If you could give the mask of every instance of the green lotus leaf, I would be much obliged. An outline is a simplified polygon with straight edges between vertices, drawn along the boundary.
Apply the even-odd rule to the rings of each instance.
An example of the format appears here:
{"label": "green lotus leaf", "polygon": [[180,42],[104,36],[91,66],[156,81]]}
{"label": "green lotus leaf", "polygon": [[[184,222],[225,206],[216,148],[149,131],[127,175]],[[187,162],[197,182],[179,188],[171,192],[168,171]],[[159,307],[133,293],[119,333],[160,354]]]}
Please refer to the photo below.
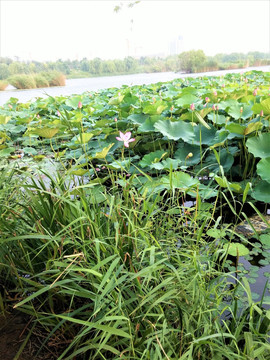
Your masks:
{"label": "green lotus leaf", "polygon": [[149,153],[150,154],[145,155],[139,163],[139,165],[143,168],[149,166],[153,165],[152,164],[160,162],[167,154],[167,153],[161,150],[157,150],[157,151]]}
{"label": "green lotus leaf", "polygon": [[53,128],[45,127],[43,128],[35,129],[31,130],[31,133],[46,138],[52,138],[57,132],[58,134],[59,129],[57,128]]}
{"label": "green lotus leaf", "polygon": [[200,100],[199,98],[191,94],[186,94],[188,95],[184,95],[179,99],[175,102],[177,106],[181,107],[187,105],[189,105],[196,102]]}
{"label": "green lotus leaf", "polygon": [[270,157],[266,158],[261,159],[257,165],[257,172],[260,177],[264,180],[270,183]]}
{"label": "green lotus leaf", "polygon": [[[240,119],[241,118],[245,120],[253,115],[253,112],[250,105],[242,104],[238,103],[231,106],[230,107],[228,111],[228,114],[236,120]],[[241,107],[243,111],[241,113]]]}
{"label": "green lotus leaf", "polygon": [[245,245],[238,243],[227,243],[229,244],[225,244],[223,247],[228,253],[230,255],[235,257],[238,256],[245,256],[249,254],[249,250]]}
{"label": "green lotus leaf", "polygon": [[154,128],[155,123],[161,119],[161,116],[159,115],[153,115],[151,116],[146,118],[146,120],[139,126],[138,131],[139,132],[150,132],[155,131],[155,126]]}
{"label": "green lotus leaf", "polygon": [[[228,172],[231,168],[234,162],[234,158],[232,154],[225,149],[223,149],[218,152],[220,164],[223,167],[224,171],[224,172]],[[206,159],[205,160],[205,165],[208,167],[209,171],[216,173],[220,171],[220,167],[218,162],[214,154],[213,153],[209,155],[208,155]]]}
{"label": "green lotus leaf", "polygon": [[213,229],[209,229],[206,234],[211,237],[218,239],[223,238],[226,236],[226,231],[222,229],[212,228]]}
{"label": "green lotus leaf", "polygon": [[150,167],[151,168],[153,168],[157,170],[161,170],[165,169],[170,170],[175,170],[177,169],[180,162],[180,160],[169,158],[166,159],[160,162],[151,164]]}
{"label": "green lotus leaf", "polygon": [[263,124],[260,122],[253,122],[249,123],[245,130],[244,135],[247,135],[255,131],[257,131],[262,128]]}
{"label": "green lotus leaf", "polygon": [[217,130],[211,125],[210,124],[210,129],[205,128],[203,125],[200,124],[196,126],[194,130],[195,137],[193,143],[193,144],[198,145],[202,144],[209,145],[214,145],[215,143],[215,138]]}
{"label": "green lotus leaf", "polygon": [[11,119],[11,116],[0,115],[0,124],[7,124],[10,119]]}
{"label": "green lotus leaf", "polygon": [[246,145],[248,148],[249,152],[250,152],[256,157],[265,158],[270,157],[270,133],[262,133],[264,134],[259,134],[259,136],[250,138],[247,140]]}
{"label": "green lotus leaf", "polygon": [[89,142],[89,141],[93,136],[93,134],[91,133],[83,133],[79,135],[78,135],[75,141],[76,144],[84,144]]}
{"label": "green lotus leaf", "polygon": [[265,203],[270,203],[270,183],[265,181],[261,181],[260,183],[255,186],[251,192],[251,195],[255,200],[264,202]]}
{"label": "green lotus leaf", "polygon": [[161,120],[154,124],[155,130],[161,132],[165,137],[166,135],[169,139],[176,140],[182,139],[186,142],[190,142],[193,140],[194,136],[193,126],[189,123],[184,122],[180,120],[180,121],[173,122],[169,120]]}
{"label": "green lotus leaf", "polygon": [[225,126],[226,131],[227,130],[231,132],[231,133],[235,133],[240,135],[244,135],[246,128],[246,126],[244,125],[239,124],[235,123],[231,123]]}
{"label": "green lotus leaf", "polygon": [[[180,146],[177,150],[174,155],[174,158],[181,161],[182,163],[183,164],[187,166],[191,166],[195,165],[199,163],[201,159],[200,147],[196,145],[186,144],[188,143],[184,143],[180,145]],[[187,155],[192,155],[193,156],[189,156]]]}
{"label": "green lotus leaf", "polygon": [[223,115],[218,114],[214,113],[212,113],[208,115],[208,119],[212,121],[214,123],[212,124],[224,125],[226,122],[226,117]]}
{"label": "green lotus leaf", "polygon": [[159,100],[152,104],[149,104],[143,107],[143,112],[144,114],[155,115],[159,115],[168,107],[167,103],[166,103],[161,100]]}
{"label": "green lotus leaf", "polygon": [[192,189],[187,192],[188,194],[189,195],[194,198],[197,198],[199,192],[200,197],[204,200],[211,199],[209,198],[215,197],[218,195],[218,191],[209,186],[207,186],[203,184],[199,184],[199,187],[195,189]]}
{"label": "green lotus leaf", "polygon": [[199,184],[199,180],[191,177],[191,176],[186,173],[180,171],[176,172],[175,172],[171,175],[166,176],[161,178],[161,184],[165,185],[165,188],[170,189],[181,189],[185,190],[198,185]]}
{"label": "green lotus leaf", "polygon": [[260,103],[256,103],[252,108],[254,114],[258,114],[262,111],[265,116],[270,115],[270,98],[264,100]]}
{"label": "green lotus leaf", "polygon": [[77,97],[72,97],[67,99],[65,103],[73,109],[76,110],[74,109],[78,109],[78,105],[80,101],[81,103],[82,99],[82,96],[75,96]]}

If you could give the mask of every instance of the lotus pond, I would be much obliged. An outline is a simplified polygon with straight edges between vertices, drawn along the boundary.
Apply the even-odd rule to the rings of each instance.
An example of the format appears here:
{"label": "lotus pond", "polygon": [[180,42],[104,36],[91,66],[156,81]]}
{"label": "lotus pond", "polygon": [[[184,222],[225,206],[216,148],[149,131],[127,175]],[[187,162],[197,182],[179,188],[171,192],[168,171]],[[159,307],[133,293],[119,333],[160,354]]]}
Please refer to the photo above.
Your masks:
{"label": "lotus pond", "polygon": [[[270,359],[268,337],[270,322],[270,283],[270,250],[269,213],[270,191],[270,72],[251,71],[244,74],[228,74],[223,77],[187,78],[149,85],[113,88],[66,97],[39,98],[24,104],[12,97],[0,110],[1,201],[0,246],[1,309],[13,307],[31,316],[34,324],[46,334],[36,355],[52,340],[57,350],[50,359],[234,359]],[[250,234],[239,230],[244,220],[251,227]],[[258,228],[251,220],[255,214],[262,227]]]}

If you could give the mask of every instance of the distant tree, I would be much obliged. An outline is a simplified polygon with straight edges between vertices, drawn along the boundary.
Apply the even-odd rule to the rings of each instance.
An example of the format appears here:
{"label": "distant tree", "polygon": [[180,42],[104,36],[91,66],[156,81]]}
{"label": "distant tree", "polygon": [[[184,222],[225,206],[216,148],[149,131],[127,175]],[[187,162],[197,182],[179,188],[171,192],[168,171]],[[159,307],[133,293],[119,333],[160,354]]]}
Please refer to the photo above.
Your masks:
{"label": "distant tree", "polygon": [[192,50],[190,51],[181,53],[179,56],[180,66],[180,70],[182,70],[188,73],[197,72],[201,70],[205,65],[207,58],[203,51],[204,50]]}
{"label": "distant tree", "polygon": [[2,80],[7,79],[10,74],[9,72],[9,68],[7,64],[3,63],[0,63],[0,80]]}
{"label": "distant tree", "polygon": [[25,67],[23,63],[16,61],[17,62],[12,62],[8,67],[10,75],[21,74],[25,72]]}

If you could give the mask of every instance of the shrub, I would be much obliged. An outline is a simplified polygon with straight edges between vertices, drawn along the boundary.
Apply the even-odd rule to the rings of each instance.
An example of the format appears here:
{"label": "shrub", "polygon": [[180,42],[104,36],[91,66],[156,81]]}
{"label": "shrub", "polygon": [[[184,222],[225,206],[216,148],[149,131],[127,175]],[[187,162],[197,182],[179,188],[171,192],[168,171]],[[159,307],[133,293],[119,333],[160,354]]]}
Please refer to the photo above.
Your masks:
{"label": "shrub", "polygon": [[33,76],[24,74],[16,74],[18,75],[14,75],[8,78],[9,83],[13,86],[18,89],[31,89],[36,88],[35,78],[34,80]]}
{"label": "shrub", "polygon": [[37,88],[49,87],[49,83],[48,81],[43,75],[39,74],[35,74],[34,77],[34,78],[36,85]]}
{"label": "shrub", "polygon": [[41,75],[45,77],[49,84],[49,86],[65,86],[65,84],[66,80],[65,75],[60,72],[56,71],[52,71],[48,72],[42,72]]}
{"label": "shrub", "polygon": [[8,82],[6,81],[0,80],[0,91],[4,91],[8,85]]}

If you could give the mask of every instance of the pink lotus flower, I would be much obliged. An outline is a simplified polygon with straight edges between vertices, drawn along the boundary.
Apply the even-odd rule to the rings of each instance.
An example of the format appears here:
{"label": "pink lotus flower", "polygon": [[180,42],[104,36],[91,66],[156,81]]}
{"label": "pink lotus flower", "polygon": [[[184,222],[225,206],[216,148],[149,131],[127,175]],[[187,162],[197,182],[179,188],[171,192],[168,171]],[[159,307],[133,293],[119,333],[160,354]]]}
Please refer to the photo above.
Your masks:
{"label": "pink lotus flower", "polygon": [[83,102],[79,101],[78,106],[79,110],[80,109],[82,108],[82,103]]}
{"label": "pink lotus flower", "polygon": [[193,102],[190,106],[190,108],[193,112],[195,110],[195,106]]}
{"label": "pink lotus flower", "polygon": [[126,132],[125,134],[120,131],[120,137],[116,137],[117,140],[119,141],[123,141],[125,147],[129,147],[129,143],[135,141],[135,138],[131,138],[131,132]]}
{"label": "pink lotus flower", "polygon": [[59,116],[60,118],[61,115],[58,109],[57,112],[57,116]]}
{"label": "pink lotus flower", "polygon": [[210,102],[210,98],[208,97],[206,97],[205,100],[207,103]]}

